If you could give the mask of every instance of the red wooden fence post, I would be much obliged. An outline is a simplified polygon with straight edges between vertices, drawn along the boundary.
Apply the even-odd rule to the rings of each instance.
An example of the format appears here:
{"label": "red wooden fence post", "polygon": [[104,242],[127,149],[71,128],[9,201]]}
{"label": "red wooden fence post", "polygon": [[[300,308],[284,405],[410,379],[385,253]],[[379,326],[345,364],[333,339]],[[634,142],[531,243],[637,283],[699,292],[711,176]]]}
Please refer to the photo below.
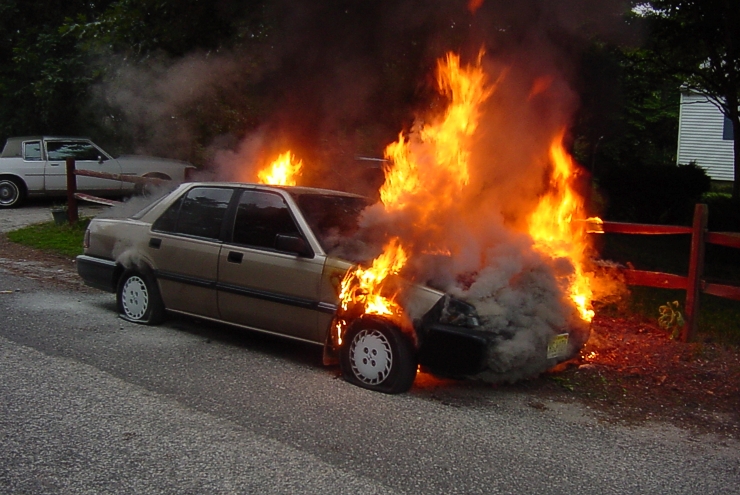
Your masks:
{"label": "red wooden fence post", "polygon": [[76,224],[79,218],[78,215],[78,208],[77,199],[75,196],[77,189],[76,185],[75,164],[75,160],[72,158],[67,158],[66,161],[67,187],[68,220],[70,224]]}
{"label": "red wooden fence post", "polygon": [[693,340],[697,332],[701,290],[704,267],[705,245],[705,239],[707,226],[708,212],[707,205],[698,203],[695,207],[692,229],[691,247],[688,278],[687,283],[687,291],[685,307],[685,323],[681,335],[681,341],[688,342]]}

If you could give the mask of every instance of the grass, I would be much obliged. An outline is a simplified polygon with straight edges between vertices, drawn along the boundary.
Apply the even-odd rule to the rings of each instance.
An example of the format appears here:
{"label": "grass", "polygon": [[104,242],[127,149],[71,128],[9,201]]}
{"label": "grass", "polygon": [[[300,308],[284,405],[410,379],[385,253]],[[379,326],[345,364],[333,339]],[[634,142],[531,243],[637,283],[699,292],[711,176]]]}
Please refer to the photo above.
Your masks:
{"label": "grass", "polygon": [[[666,235],[656,236],[608,234],[600,237],[598,249],[602,258],[617,261],[625,265],[629,262],[636,269],[671,273],[685,276],[688,272],[690,245],[689,235]],[[740,302],[708,295],[702,293],[699,304],[699,339],[727,344],[740,345]],[[673,301],[678,301],[683,310],[686,296],[685,291],[632,286],[625,310],[657,321],[659,314],[659,307]],[[705,260],[705,280],[730,285],[740,285],[740,252],[736,249],[707,244]]]}
{"label": "grass", "polygon": [[84,233],[91,219],[82,219],[75,225],[57,225],[53,222],[48,222],[29,226],[13,231],[7,233],[8,239],[14,242],[31,247],[60,254],[66,256],[72,257],[82,254]]}

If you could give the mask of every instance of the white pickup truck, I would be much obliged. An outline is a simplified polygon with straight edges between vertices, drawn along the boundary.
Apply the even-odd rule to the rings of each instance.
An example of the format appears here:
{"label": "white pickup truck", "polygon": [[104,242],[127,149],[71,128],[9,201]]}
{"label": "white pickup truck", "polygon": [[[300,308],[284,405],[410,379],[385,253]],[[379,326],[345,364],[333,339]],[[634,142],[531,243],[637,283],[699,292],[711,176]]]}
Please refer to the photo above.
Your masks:
{"label": "white pickup truck", "polygon": [[[186,162],[146,156],[124,156],[114,158],[87,138],[67,137],[34,136],[9,138],[0,156],[0,208],[8,208],[18,206],[28,197],[41,196],[62,196],[66,194],[67,186],[65,162],[67,158],[74,158],[77,169],[116,174],[156,178],[184,182],[188,170],[195,170],[194,166]],[[134,193],[135,184],[114,180],[83,176],[77,176],[77,187],[80,192],[105,196],[117,196]]]}

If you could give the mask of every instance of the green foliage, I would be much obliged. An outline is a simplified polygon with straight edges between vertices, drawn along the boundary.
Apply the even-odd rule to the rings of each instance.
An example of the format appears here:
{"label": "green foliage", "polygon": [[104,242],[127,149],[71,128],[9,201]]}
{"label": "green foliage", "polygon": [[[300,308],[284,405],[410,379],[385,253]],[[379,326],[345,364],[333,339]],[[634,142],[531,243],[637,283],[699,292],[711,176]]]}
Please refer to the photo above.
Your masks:
{"label": "green foliage", "polygon": [[48,222],[29,226],[7,233],[8,239],[14,242],[35,248],[54,252],[66,256],[73,257],[83,253],[82,245],[85,231],[90,220],[84,219],[73,225],[57,225],[53,222]]}
{"label": "green foliage", "polygon": [[740,148],[740,65],[740,9],[736,1],[726,0],[652,0],[646,3],[653,7],[645,10],[643,16],[650,31],[647,42],[646,51],[652,63],[667,75],[678,78],[686,88],[706,95],[719,104],[736,129],[735,140],[734,170],[736,178],[733,189],[733,200],[740,203]]}
{"label": "green foliage", "polygon": [[669,224],[690,224],[693,214],[694,206],[710,188],[711,182],[705,171],[696,165],[632,166],[629,162],[622,166],[614,166],[602,172],[598,179],[600,190],[606,197],[608,206],[604,216],[611,220],[644,223]]}
{"label": "green foliage", "polygon": [[681,330],[685,323],[684,319],[679,309],[680,305],[678,301],[673,301],[659,307],[659,311],[660,315],[658,319],[658,323],[660,327],[671,332],[671,338],[676,339],[679,337]]}

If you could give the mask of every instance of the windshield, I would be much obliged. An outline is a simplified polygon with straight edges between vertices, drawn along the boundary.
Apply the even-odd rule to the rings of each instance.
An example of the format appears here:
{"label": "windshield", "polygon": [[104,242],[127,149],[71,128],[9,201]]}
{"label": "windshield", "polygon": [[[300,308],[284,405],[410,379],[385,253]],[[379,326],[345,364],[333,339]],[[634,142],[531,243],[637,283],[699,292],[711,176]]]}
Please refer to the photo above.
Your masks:
{"label": "windshield", "polygon": [[361,213],[369,204],[367,199],[360,197],[313,193],[305,193],[299,194],[291,192],[306,220],[317,237],[325,252],[329,254],[340,255],[348,243],[359,228],[358,224]]}

